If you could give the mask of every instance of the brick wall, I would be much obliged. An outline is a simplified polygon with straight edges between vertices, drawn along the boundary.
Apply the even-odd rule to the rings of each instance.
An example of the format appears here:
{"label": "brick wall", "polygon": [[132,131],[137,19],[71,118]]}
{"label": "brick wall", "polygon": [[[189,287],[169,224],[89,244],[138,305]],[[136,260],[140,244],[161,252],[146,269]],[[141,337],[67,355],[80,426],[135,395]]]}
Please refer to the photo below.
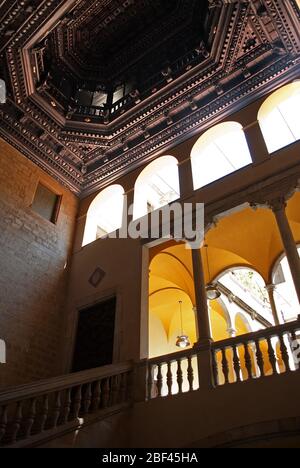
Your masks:
{"label": "brick wall", "polygon": [[[5,340],[7,347],[7,364],[0,364],[0,388],[56,375],[62,372],[62,359],[60,352],[64,331],[64,303],[66,296],[68,269],[68,257],[70,253],[77,210],[77,198],[69,191],[65,189],[0,138],[0,338]],[[57,193],[62,195],[62,201],[56,226],[33,212],[30,206],[39,181],[46,184]]]}

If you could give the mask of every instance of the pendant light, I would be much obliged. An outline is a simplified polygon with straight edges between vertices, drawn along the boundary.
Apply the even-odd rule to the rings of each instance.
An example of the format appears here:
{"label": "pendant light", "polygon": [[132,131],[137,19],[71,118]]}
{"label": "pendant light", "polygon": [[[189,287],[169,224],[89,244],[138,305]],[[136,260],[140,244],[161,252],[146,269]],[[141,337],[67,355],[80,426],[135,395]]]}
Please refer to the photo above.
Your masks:
{"label": "pendant light", "polygon": [[[218,288],[217,284],[213,283],[209,283],[206,287],[206,292],[208,300],[214,300],[218,299],[221,295],[221,294]],[[209,264],[208,251],[208,247],[207,243],[204,247],[206,248],[206,257],[207,265],[208,277],[210,281],[210,271]]]}
{"label": "pendant light", "polygon": [[179,301],[180,314],[181,328],[181,335],[177,337],[176,346],[182,349],[189,347],[190,345],[191,344],[188,336],[184,334],[183,330],[183,326],[182,307],[182,301]]}

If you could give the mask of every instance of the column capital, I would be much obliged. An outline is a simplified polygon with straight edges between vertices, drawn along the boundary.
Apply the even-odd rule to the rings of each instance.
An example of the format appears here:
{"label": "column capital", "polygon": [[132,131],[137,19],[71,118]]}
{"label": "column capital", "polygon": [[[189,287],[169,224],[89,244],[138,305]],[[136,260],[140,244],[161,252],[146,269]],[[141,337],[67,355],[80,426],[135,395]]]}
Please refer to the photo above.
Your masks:
{"label": "column capital", "polygon": [[267,196],[264,198],[262,195],[261,198],[250,202],[250,207],[255,211],[260,208],[269,209],[271,209],[274,213],[277,212],[281,211],[285,209],[287,205],[287,199],[285,196],[281,196],[274,198],[270,198]]}
{"label": "column capital", "polygon": [[256,191],[251,194],[248,199],[248,202],[251,208],[255,210],[259,208],[266,208],[270,209],[275,213],[280,211],[285,208],[288,201],[295,193],[300,187],[300,180],[298,175],[294,175],[296,176],[291,176],[286,179],[282,181],[280,185],[277,183],[270,186],[264,187],[259,187],[258,185]]}
{"label": "column capital", "polygon": [[231,327],[230,326],[227,330],[228,333],[231,338],[232,338],[236,337],[237,333],[235,329]]}
{"label": "column capital", "polygon": [[276,289],[276,285],[271,283],[269,285],[268,283],[265,287],[265,289],[269,292],[274,292]]}
{"label": "column capital", "polygon": [[267,206],[275,213],[286,209],[288,197],[286,196],[280,196],[280,197],[270,200],[267,202]]}

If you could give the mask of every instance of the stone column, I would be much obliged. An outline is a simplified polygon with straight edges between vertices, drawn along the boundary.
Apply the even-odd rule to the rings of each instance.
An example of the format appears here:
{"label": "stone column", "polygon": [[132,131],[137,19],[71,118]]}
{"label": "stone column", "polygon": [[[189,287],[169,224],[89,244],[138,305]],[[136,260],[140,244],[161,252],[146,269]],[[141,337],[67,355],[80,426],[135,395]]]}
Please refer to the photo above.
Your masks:
{"label": "stone column", "polygon": [[274,320],[274,322],[276,326],[280,325],[280,322],[278,313],[274,296],[274,292],[276,287],[274,284],[270,284],[265,286],[268,293],[269,299]]}
{"label": "stone column", "polygon": [[283,244],[284,248],[290,268],[294,283],[299,302],[300,304],[300,260],[297,248],[289,222],[286,213],[286,201],[282,198],[270,203],[270,206],[275,216],[276,220]]}
{"label": "stone column", "polygon": [[211,389],[213,385],[212,358],[211,344],[212,342],[210,327],[209,314],[205,284],[205,283],[201,252],[199,248],[195,249],[192,249],[192,258],[196,305],[194,309],[195,311],[195,317],[197,336],[197,342],[194,346],[197,354],[199,381],[199,385],[201,389]]}
{"label": "stone column", "polygon": [[192,256],[193,272],[195,292],[195,296],[196,304],[195,308],[196,316],[195,314],[196,327],[198,343],[204,340],[204,341],[211,340],[211,334],[209,316],[209,312],[208,308],[204,274],[201,252],[200,249],[192,249]]}

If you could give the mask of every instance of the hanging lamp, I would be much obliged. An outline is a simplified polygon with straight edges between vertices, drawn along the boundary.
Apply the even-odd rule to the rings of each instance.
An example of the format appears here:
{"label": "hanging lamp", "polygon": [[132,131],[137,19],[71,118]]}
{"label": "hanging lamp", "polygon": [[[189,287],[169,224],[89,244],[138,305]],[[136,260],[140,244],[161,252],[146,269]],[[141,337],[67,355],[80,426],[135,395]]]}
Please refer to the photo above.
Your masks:
{"label": "hanging lamp", "polygon": [[[206,287],[206,290],[207,298],[211,301],[218,299],[221,295],[221,293],[218,288],[217,284],[213,283],[209,283]],[[207,243],[204,247],[206,248],[206,257],[207,265],[208,277],[210,280],[210,271],[208,253],[208,247]]]}
{"label": "hanging lamp", "polygon": [[176,346],[182,349],[189,347],[190,345],[191,344],[188,336],[184,334],[183,330],[183,326],[182,307],[182,301],[179,301],[180,314],[181,328],[181,335],[177,337],[176,344]]}

